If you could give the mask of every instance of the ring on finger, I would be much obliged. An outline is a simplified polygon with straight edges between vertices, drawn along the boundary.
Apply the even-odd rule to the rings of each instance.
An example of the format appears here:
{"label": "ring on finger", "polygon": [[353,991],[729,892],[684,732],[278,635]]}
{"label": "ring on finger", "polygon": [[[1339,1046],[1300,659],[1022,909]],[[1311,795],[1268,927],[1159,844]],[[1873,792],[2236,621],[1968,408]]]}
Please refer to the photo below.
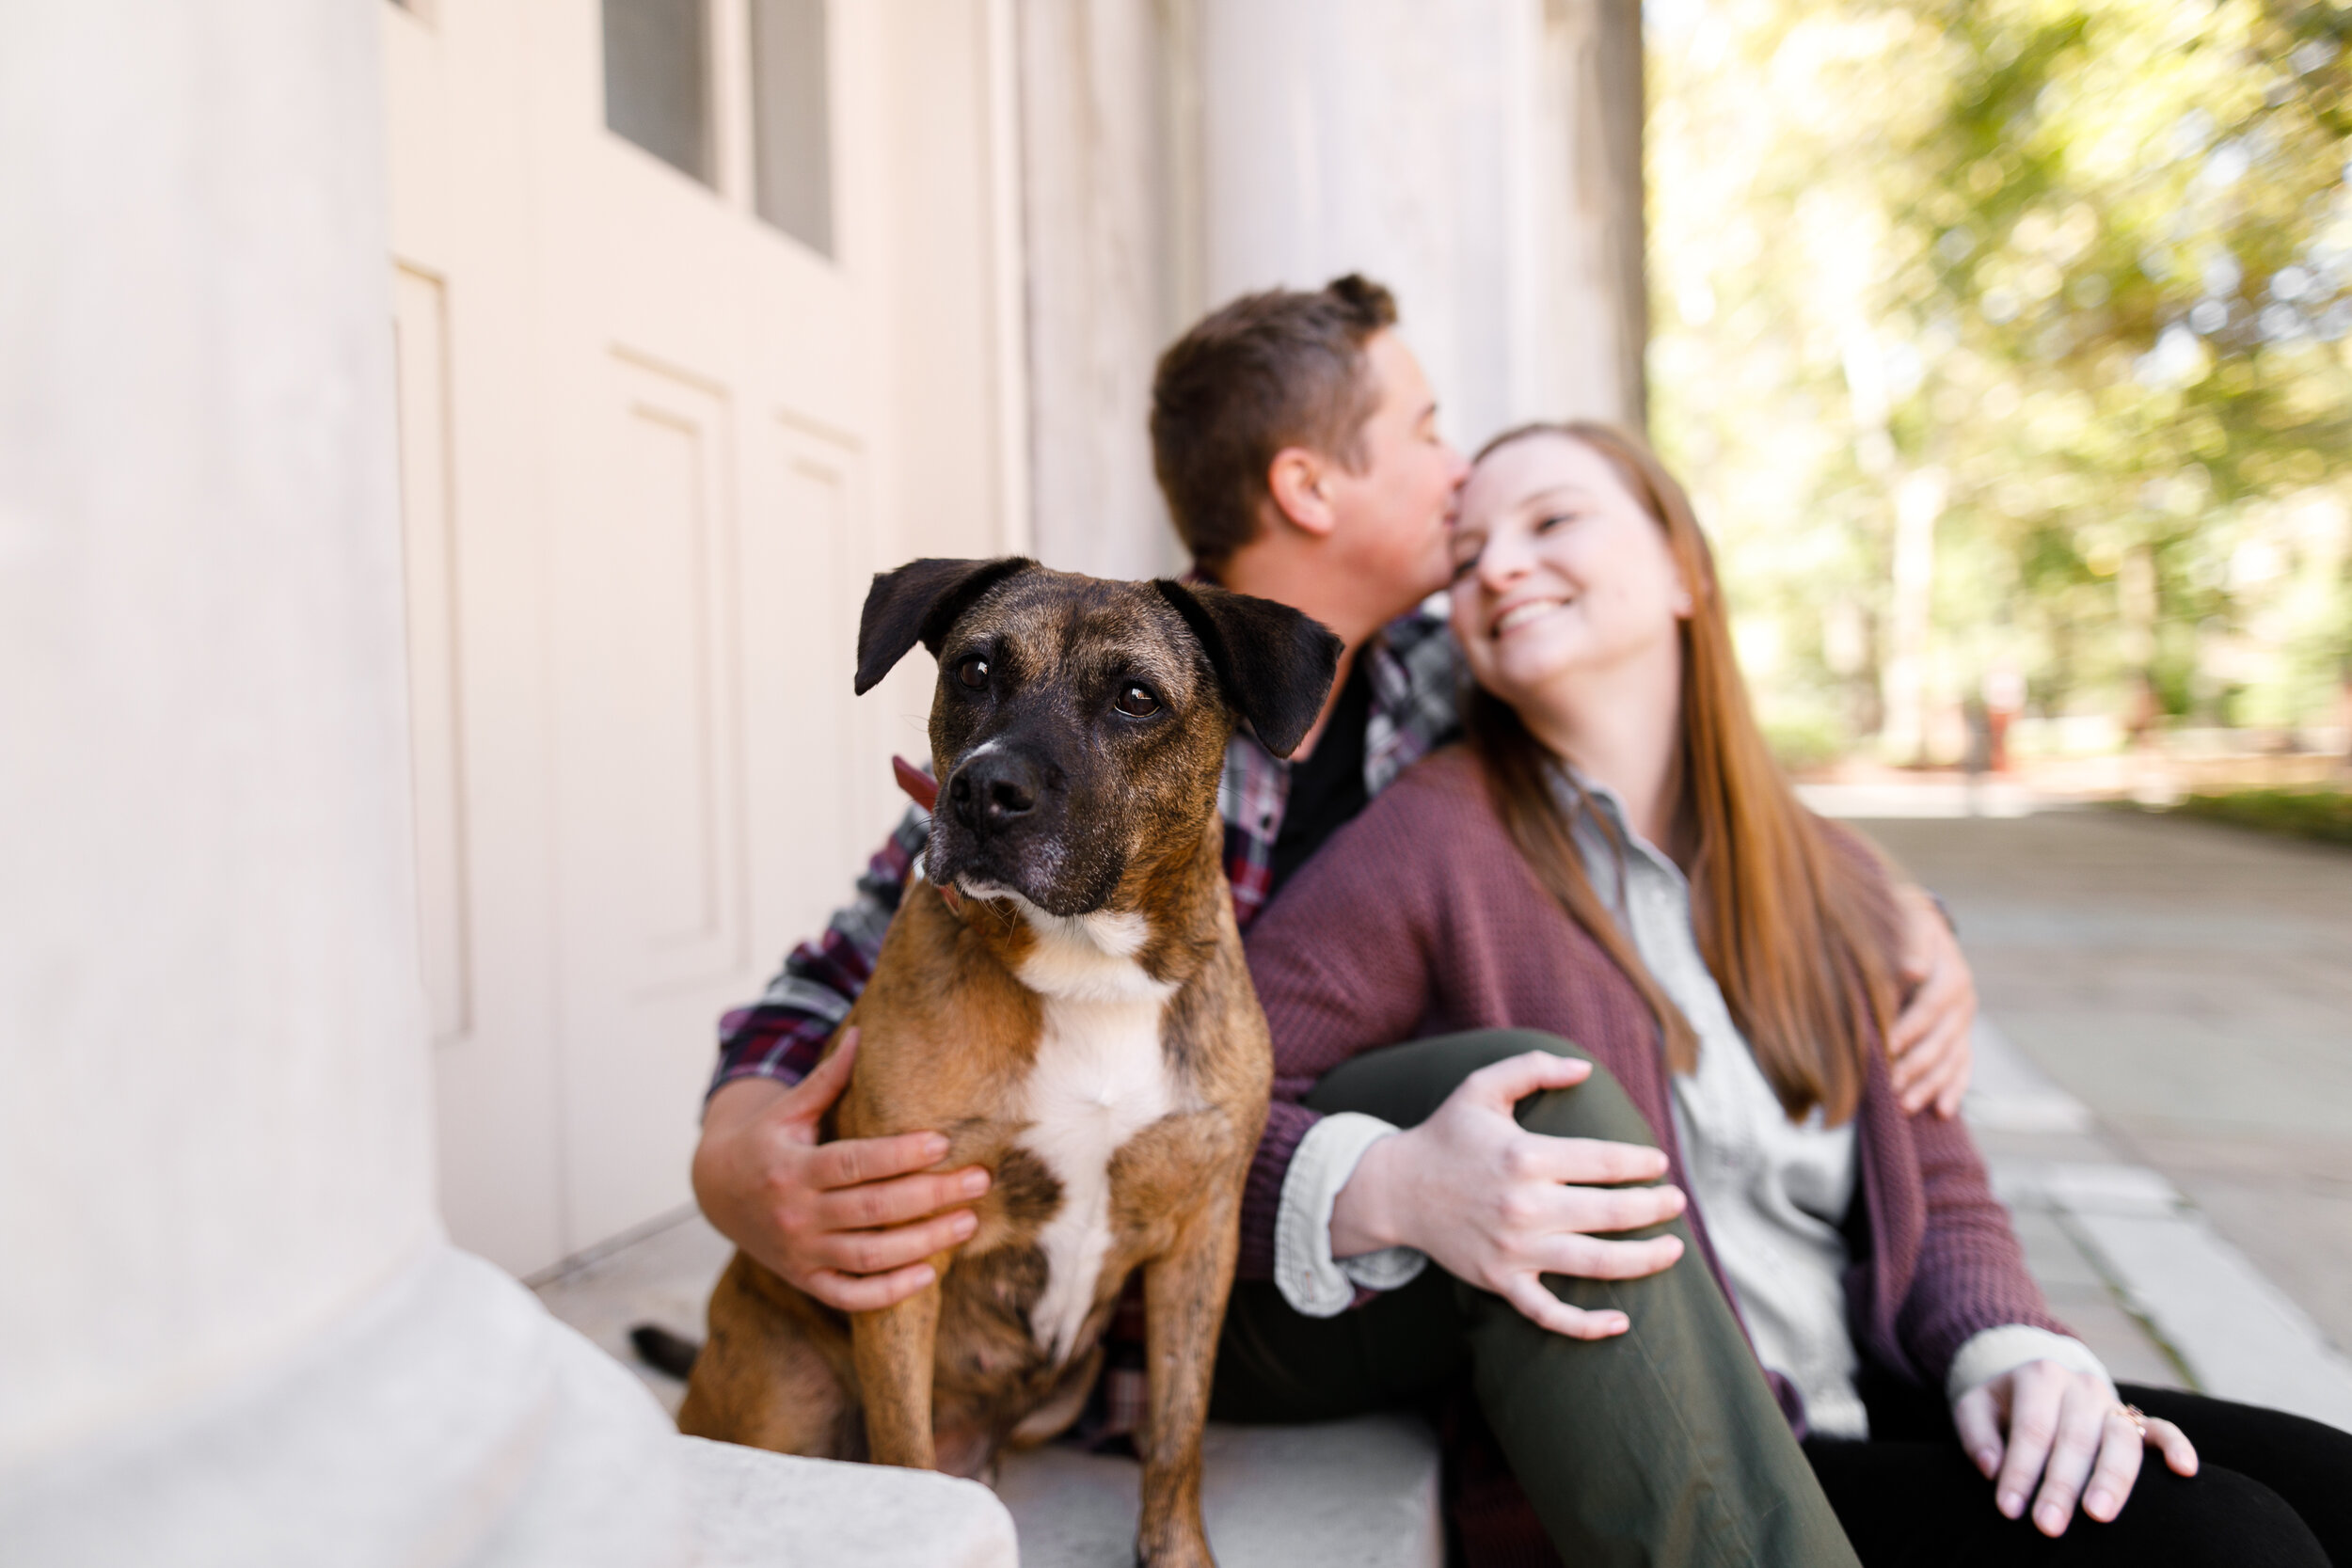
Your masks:
{"label": "ring on finger", "polygon": [[2134,1404],[2119,1402],[2112,1413],[2122,1417],[2132,1424],[2140,1438],[2144,1441],[2148,1433],[2147,1417]]}

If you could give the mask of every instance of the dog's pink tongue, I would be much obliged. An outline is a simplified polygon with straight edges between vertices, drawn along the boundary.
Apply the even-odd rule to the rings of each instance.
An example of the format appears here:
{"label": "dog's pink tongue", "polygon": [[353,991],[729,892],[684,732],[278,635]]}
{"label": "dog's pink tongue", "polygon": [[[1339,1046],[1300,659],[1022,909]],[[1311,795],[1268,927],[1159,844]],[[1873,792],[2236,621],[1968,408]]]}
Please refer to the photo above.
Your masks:
{"label": "dog's pink tongue", "polygon": [[898,784],[914,801],[927,811],[934,810],[938,794],[938,784],[931,776],[903,757],[895,755],[892,760],[893,774]]}

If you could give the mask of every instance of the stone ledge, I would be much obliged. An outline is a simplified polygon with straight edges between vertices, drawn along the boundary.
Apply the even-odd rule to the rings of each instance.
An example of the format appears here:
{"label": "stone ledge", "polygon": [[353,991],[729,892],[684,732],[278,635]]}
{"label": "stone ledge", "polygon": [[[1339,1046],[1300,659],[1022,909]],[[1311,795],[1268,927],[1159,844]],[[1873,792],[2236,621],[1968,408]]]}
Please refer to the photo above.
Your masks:
{"label": "stone ledge", "polygon": [[[1442,1560],[1437,1449],[1425,1423],[1406,1416],[1382,1416],[1313,1426],[1246,1428],[1212,1425],[1206,1437],[1205,1513],[1221,1568],[1251,1568],[1255,1564],[1369,1564],[1375,1568],[1435,1568]],[[931,1550],[900,1527],[910,1510],[892,1497],[856,1490],[857,1481],[930,1483],[993,1504],[974,1483],[854,1466],[847,1476],[821,1463],[730,1449],[719,1460],[690,1463],[695,1497],[717,1502],[701,1515],[771,1508],[771,1483],[750,1471],[768,1463],[815,1467],[816,1491],[794,1481],[773,1496],[775,1516],[798,1516],[813,1499],[864,1517],[852,1522],[861,1533],[800,1548],[793,1530],[706,1541],[706,1553],[719,1568],[797,1562],[1011,1562]],[[637,1361],[627,1338],[628,1325],[651,1319],[689,1333],[731,1247],[696,1214],[538,1283],[536,1291],[556,1316],[576,1326],[640,1377],[674,1413],[683,1387]],[[1019,1530],[1020,1561],[1028,1568],[1131,1564],[1140,1471],[1136,1462],[1050,1447],[1005,1458],[997,1490]],[[965,1505],[943,1492],[950,1513]],[[729,1480],[729,1465],[751,1476]]]}
{"label": "stone ledge", "polygon": [[860,1568],[1017,1568],[1021,1560],[1012,1520],[1002,1504],[977,1482],[923,1472],[787,1456],[691,1437],[679,1437],[693,1504],[699,1568],[820,1568],[853,1564]]}
{"label": "stone ledge", "polygon": [[[1204,1440],[1203,1515],[1220,1568],[1311,1568],[1321,1563],[1357,1568],[1438,1568],[1443,1560],[1437,1444],[1426,1424],[1406,1415],[1381,1415],[1314,1425],[1248,1427],[1212,1423]],[[1051,1446],[1005,1458],[996,1488],[1020,1530],[1023,1568],[1125,1568],[1132,1562],[1140,1474],[1136,1462]]]}

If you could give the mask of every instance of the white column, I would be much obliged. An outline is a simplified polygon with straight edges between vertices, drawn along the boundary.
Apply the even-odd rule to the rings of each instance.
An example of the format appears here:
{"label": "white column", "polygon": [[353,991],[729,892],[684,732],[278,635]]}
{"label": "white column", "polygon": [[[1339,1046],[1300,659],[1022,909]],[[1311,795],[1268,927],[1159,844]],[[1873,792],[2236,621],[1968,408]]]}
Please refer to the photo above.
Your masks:
{"label": "white column", "polygon": [[1454,437],[1470,444],[1525,419],[1590,417],[1641,423],[1646,313],[1642,271],[1640,29],[1638,0],[1035,0],[1019,8],[1033,499],[1038,550],[1049,562],[1117,577],[1163,570],[1172,560],[1145,433],[1150,375],[1159,350],[1201,312],[1246,292],[1276,286],[1312,288],[1348,270],[1368,273],[1398,292],[1406,334],[1432,373]]}
{"label": "white column", "polygon": [[1168,57],[1169,32],[1151,0],[1032,0],[1018,7],[1030,409],[1029,467],[1037,555],[1052,566],[1114,578],[1150,577],[1183,565],[1153,476],[1148,432],[1150,384],[1159,352],[1183,325],[1175,297],[1182,274],[1170,94],[1184,62]]}
{"label": "white column", "polygon": [[1405,333],[1430,372],[1455,439],[1474,443],[1520,420],[1574,416],[1639,420],[1639,143],[1602,135],[1631,103],[1638,133],[1639,86],[1617,79],[1639,69],[1638,15],[1613,0],[1200,0],[1204,290],[1210,304],[1265,286],[1312,287],[1343,271],[1364,271],[1397,291]]}
{"label": "white column", "polygon": [[[0,11],[0,1557],[30,1563],[664,1563],[750,1560],[797,1529],[803,1550],[878,1471],[829,1486],[803,1465],[676,1438],[642,1387],[491,1266],[449,1248],[432,1213],[424,1024],[415,942],[375,6],[239,0],[193,7],[78,0]],[[1010,1561],[1009,1528],[961,1482],[905,1478],[953,1495],[914,1503],[964,1531],[929,1560]]]}

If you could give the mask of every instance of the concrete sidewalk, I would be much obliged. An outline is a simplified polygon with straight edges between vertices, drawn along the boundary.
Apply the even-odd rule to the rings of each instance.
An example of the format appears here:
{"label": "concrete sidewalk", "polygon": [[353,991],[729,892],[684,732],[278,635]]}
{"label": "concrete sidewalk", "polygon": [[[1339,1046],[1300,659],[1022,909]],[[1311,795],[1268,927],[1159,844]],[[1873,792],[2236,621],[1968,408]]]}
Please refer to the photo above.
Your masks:
{"label": "concrete sidewalk", "polygon": [[[2125,1380],[2151,1381],[2135,1356],[2153,1349],[2179,1381],[2215,1395],[2273,1404],[2352,1428],[2352,853],[2188,820],[2095,807],[1993,818],[1885,818],[1856,822],[1952,907],[1989,1018],[1969,1114],[2053,1299]],[[2082,1270],[2110,1291],[2111,1307],[2080,1293]],[[2116,1308],[2140,1345],[2120,1334]]]}

